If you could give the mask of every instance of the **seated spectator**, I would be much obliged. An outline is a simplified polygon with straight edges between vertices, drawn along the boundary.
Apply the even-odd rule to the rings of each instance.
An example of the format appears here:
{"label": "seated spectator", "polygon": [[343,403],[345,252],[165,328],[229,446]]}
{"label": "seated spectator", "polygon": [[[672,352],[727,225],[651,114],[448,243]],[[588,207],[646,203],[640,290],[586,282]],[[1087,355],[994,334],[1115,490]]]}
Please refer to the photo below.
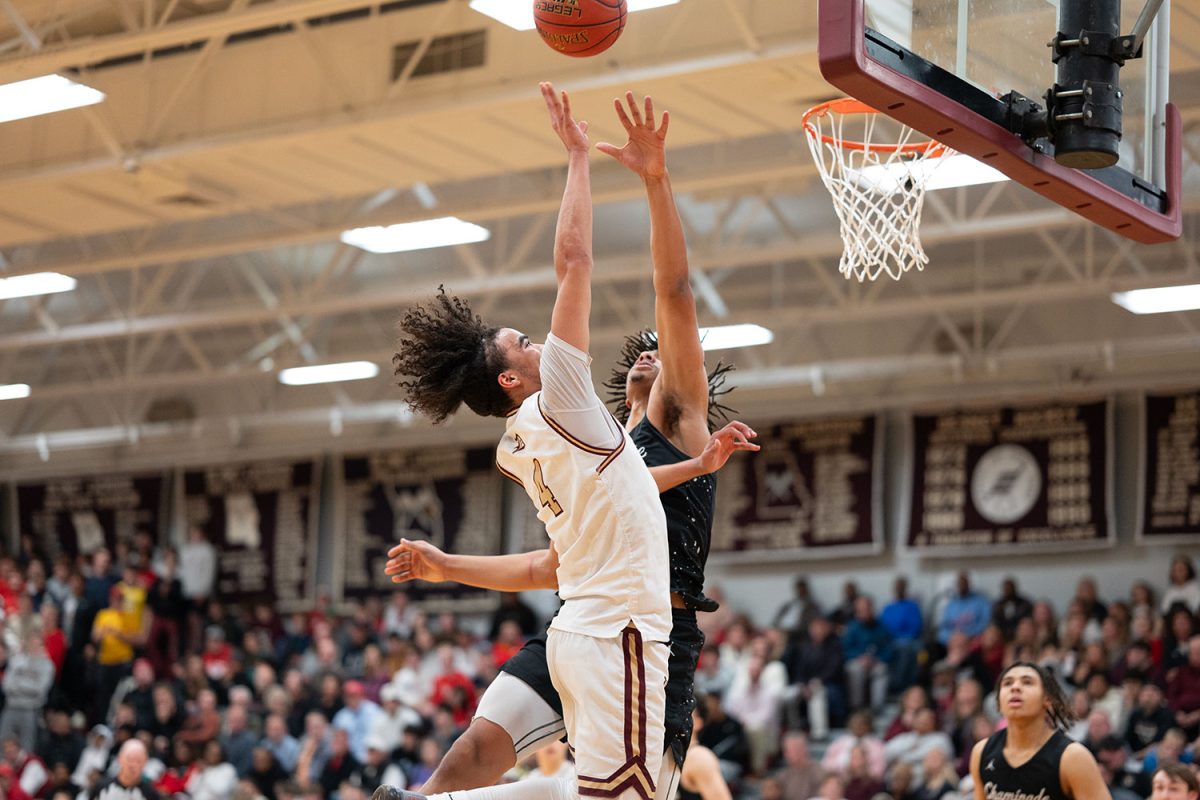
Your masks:
{"label": "seated spectator", "polygon": [[382,713],[376,717],[368,734],[368,738],[374,738],[383,742],[385,750],[390,753],[399,746],[403,731],[409,727],[422,725],[422,718],[415,710],[401,702],[401,694],[394,684],[387,684],[381,688]]}
{"label": "seated spectator", "polygon": [[[245,776],[252,782],[261,796],[270,798],[275,796],[275,786],[288,779],[288,774],[276,760],[271,751],[261,746],[252,748],[250,761],[251,765]],[[373,792],[375,787],[370,787]]]}
{"label": "seated spectator", "polygon": [[443,644],[437,648],[437,655],[440,666],[439,672],[433,680],[430,700],[435,706],[445,703],[452,689],[456,688],[462,690],[464,703],[459,711],[457,722],[464,727],[469,722],[477,703],[477,694],[473,681],[457,667],[455,651],[453,647]]}
{"label": "seated spectator", "polygon": [[923,782],[923,765],[926,755],[935,749],[940,749],[945,753],[953,752],[953,744],[944,732],[937,730],[937,719],[932,709],[922,709],[914,715],[913,730],[900,734],[885,744],[885,755],[889,766],[902,763],[912,768],[915,782]]}
{"label": "seated spectator", "polygon": [[831,773],[824,776],[819,784],[818,793],[810,799],[812,800],[846,800],[844,790],[844,781],[840,775]]}
{"label": "seated spectator", "polygon": [[1200,796],[1200,782],[1196,773],[1187,767],[1177,764],[1169,764],[1160,768],[1154,773],[1152,781],[1152,794],[1150,800],[1198,800]]}
{"label": "seated spectator", "polygon": [[974,718],[983,712],[983,688],[977,681],[968,678],[959,682],[955,688],[953,700],[949,708],[943,717],[942,729],[949,736],[953,746],[952,756],[961,757],[965,751],[969,751],[968,741],[971,737]]}
{"label": "seated spectator", "polygon": [[1015,578],[1007,577],[1002,581],[1000,597],[992,605],[992,621],[1000,630],[1004,639],[1013,639],[1018,623],[1032,616],[1033,605],[1027,598],[1019,594]]}
{"label": "seated spectator", "polygon": [[1108,611],[1107,606],[1099,598],[1094,578],[1085,575],[1078,581],[1075,595],[1072,602],[1077,602],[1085,616],[1099,624],[1107,617]]}
{"label": "seated spectator", "polygon": [[830,621],[818,616],[810,623],[807,640],[789,647],[784,659],[790,682],[796,694],[794,716],[806,720],[811,734],[816,740],[827,737],[831,724],[837,724],[845,717],[844,660],[841,644],[834,635]]}
{"label": "seated spectator", "polygon": [[95,771],[103,772],[107,766],[112,747],[113,735],[110,729],[105,725],[95,725],[89,732],[86,745],[72,773],[72,780],[75,784],[88,788],[90,774]]}
{"label": "seated spectator", "polygon": [[186,793],[188,785],[194,776],[202,767],[200,760],[196,757],[194,748],[190,744],[178,739],[174,744],[169,765],[164,772],[154,784],[156,790],[166,796],[173,796]]}
{"label": "seated spectator", "polygon": [[1146,641],[1137,640],[1131,642],[1123,652],[1110,671],[1110,680],[1115,685],[1120,685],[1124,683],[1127,676],[1135,676],[1143,682],[1161,683],[1160,673],[1153,662],[1149,645]]}
{"label": "seated spectator", "polygon": [[889,725],[884,734],[884,742],[888,741],[898,735],[913,730],[913,718],[919,710],[930,707],[930,700],[928,694],[924,688],[918,685],[910,687],[903,692],[900,699],[900,707],[896,716]]}
{"label": "seated spectator", "polygon": [[305,733],[300,742],[300,752],[298,758],[295,778],[302,787],[316,781],[320,776],[331,753],[331,736],[327,719],[320,712],[312,711],[305,716]]}
{"label": "seated spectator", "polygon": [[705,644],[701,652],[694,681],[695,692],[697,696],[712,693],[724,696],[734,680],[734,670],[722,661],[720,655],[720,650],[716,645]]}
{"label": "seated spectator", "polygon": [[914,800],[918,788],[913,768],[905,762],[899,762],[889,771],[887,783],[887,790],[890,800]]}
{"label": "seated spectator", "polygon": [[1143,773],[1152,776],[1155,770],[1162,765],[1174,763],[1192,764],[1195,754],[1187,748],[1187,740],[1183,732],[1177,728],[1171,728],[1163,737],[1147,754],[1142,763]]}
{"label": "seated spectator", "polygon": [[346,682],[343,688],[344,707],[334,715],[331,723],[335,729],[341,729],[347,732],[351,752],[359,763],[365,762],[366,756],[366,738],[375,722],[383,713],[379,706],[364,697],[365,691],[361,681],[351,680]]}
{"label": "seated spectator", "polygon": [[216,695],[211,689],[204,689],[197,696],[195,709],[184,721],[176,737],[192,745],[199,745],[214,739],[220,734],[221,717],[217,709],[217,700]]}
{"label": "seated spectator", "polygon": [[433,772],[442,759],[443,751],[438,742],[432,738],[426,738],[421,743],[419,748],[420,758],[419,762],[412,767],[409,776],[409,784],[413,791],[420,791],[421,786],[432,776]]}
{"label": "seated spectator", "polygon": [[[812,797],[819,791],[821,772],[820,767],[811,761],[807,737],[801,731],[789,731],[783,736],[782,749],[784,766],[773,775],[781,786],[783,800],[807,800]],[[706,729],[711,722],[706,723]]]}
{"label": "seated spectator", "polygon": [[828,772],[845,772],[850,762],[852,751],[860,750],[866,755],[868,772],[872,778],[882,779],[887,765],[883,741],[874,735],[872,717],[869,711],[861,710],[851,714],[848,721],[848,732],[834,738],[821,760],[821,767]]}
{"label": "seated spectator", "polygon": [[784,603],[777,611],[771,622],[772,627],[782,630],[790,637],[803,637],[807,630],[808,624],[813,616],[821,614],[821,609],[817,603],[812,597],[807,579],[803,577],[797,577],[793,584],[793,597]]}
{"label": "seated spectator", "polygon": [[1176,669],[1175,673],[1169,678],[1167,690],[1167,703],[1175,715],[1175,724],[1182,729],[1190,741],[1200,733],[1200,635],[1195,635],[1188,642],[1188,654],[1187,661]]}
{"label": "seated spectator", "polygon": [[991,618],[991,605],[987,598],[971,589],[968,572],[963,571],[958,574],[957,579],[956,593],[948,602],[943,610],[937,633],[938,642],[948,647],[952,636],[956,633],[963,634],[969,642],[981,635]]}
{"label": "seated spectator", "polygon": [[884,785],[881,779],[882,775],[876,775],[870,765],[870,758],[866,748],[860,745],[851,748],[848,761],[844,772],[846,780],[844,793],[846,800],[872,800],[880,793],[884,791]]}
{"label": "seated spectator", "polygon": [[1005,664],[1006,648],[1006,641],[999,627],[994,624],[988,624],[980,638],[978,652],[987,675],[987,681],[982,685],[989,686],[994,685],[1002,671]]}
{"label": "seated spectator", "polygon": [[722,774],[728,784],[735,782],[747,768],[749,761],[749,745],[744,731],[740,723],[727,715],[720,694],[710,693],[697,700],[705,705],[705,724],[698,738],[699,743],[713,752],[720,762]]}
{"label": "seated spectator", "polygon": [[174,739],[176,735],[182,728],[186,716],[179,708],[175,690],[168,684],[158,684],[152,690],[152,705],[151,718],[144,727],[156,738],[161,737],[168,740]]}
{"label": "seated spectator", "polygon": [[1163,669],[1169,681],[1171,672],[1188,661],[1188,643],[1193,636],[1197,634],[1196,623],[1191,612],[1181,604],[1175,604],[1166,616],[1163,643]]}
{"label": "seated spectator", "polygon": [[1087,725],[1085,735],[1081,742],[1094,756],[1097,751],[1100,742],[1114,733],[1108,714],[1100,710],[1092,710],[1086,718]]}
{"label": "seated spectator", "polygon": [[846,624],[841,640],[845,664],[845,671],[850,709],[856,710],[868,705],[872,710],[882,708],[886,700],[889,678],[887,665],[891,659],[891,636],[887,629],[879,623],[875,616],[871,599],[866,596],[859,596],[855,599],[853,616]]}
{"label": "seated spectator", "polygon": [[958,784],[959,777],[950,759],[948,750],[935,746],[928,751],[922,760],[919,782],[913,796],[915,800],[938,800],[954,791]]}
{"label": "seated spectator", "polygon": [[37,754],[44,764],[53,765],[61,762],[68,766],[68,773],[78,763],[86,745],[85,739],[71,728],[70,718],[65,710],[52,708],[46,711],[47,729],[36,749]]}
{"label": "seated spectator", "polygon": [[225,754],[219,742],[214,739],[207,742],[203,747],[203,756],[198,768],[192,775],[187,785],[187,793],[192,800],[229,800],[238,782],[236,770],[225,758]]}
{"label": "seated spectator", "polygon": [[300,746],[298,741],[288,732],[284,718],[278,714],[270,714],[266,720],[264,728],[264,735],[258,746],[267,750],[283,770],[290,774],[295,768],[299,755]]}
{"label": "seated spectator", "polygon": [[71,769],[67,763],[59,761],[51,764],[50,773],[50,778],[42,793],[43,797],[52,798],[60,792],[65,793],[72,800],[82,791],[82,787],[73,783],[71,779]]}
{"label": "seated spectator", "polygon": [[724,640],[720,646],[720,661],[735,673],[744,668],[751,655],[750,647],[752,639],[751,625],[745,617],[738,617],[725,632]]}
{"label": "seated spectator", "polygon": [[968,733],[963,742],[962,754],[955,767],[958,774],[970,777],[970,760],[972,750],[977,743],[986,739],[997,731],[996,723],[984,713],[979,713],[971,720],[967,729]]}
{"label": "seated spectator", "polygon": [[848,579],[843,585],[843,593],[842,602],[828,614],[828,619],[833,625],[836,633],[840,635],[844,626],[854,617],[855,609],[855,604],[859,596],[859,590],[856,582]]}
{"label": "seated spectator", "polygon": [[21,790],[31,798],[37,798],[46,786],[49,779],[49,773],[44,763],[35,755],[24,750],[19,740],[11,737],[3,739],[3,753],[5,762],[13,768],[15,779]]}
{"label": "seated spectator", "polygon": [[253,754],[260,738],[248,727],[247,711],[240,705],[231,705],[226,714],[225,729],[219,739],[222,750],[228,755],[228,761],[235,769],[239,778],[246,777],[253,764]]}
{"label": "seated spectator", "polygon": [[1150,793],[1150,784],[1140,772],[1130,772],[1125,768],[1130,754],[1119,736],[1108,736],[1099,742],[1095,755],[1097,763],[1101,770],[1107,785],[1113,793],[1113,800],[1140,800]]}
{"label": "seated spectator", "polygon": [[1136,759],[1142,759],[1151,747],[1160,740],[1174,724],[1174,716],[1167,705],[1161,688],[1153,683],[1147,682],[1141,687],[1138,697],[1137,705],[1130,713],[1125,731],[1125,740]]}
{"label": "seated spectator", "polygon": [[356,782],[368,795],[372,793],[382,784],[402,788],[407,787],[407,778],[397,764],[391,763],[391,751],[384,741],[369,735],[366,741],[367,754],[356,778]]}
{"label": "seated spectator", "polygon": [[1123,730],[1128,713],[1124,701],[1124,696],[1121,690],[1110,685],[1107,673],[1103,671],[1098,670],[1092,672],[1087,679],[1084,688],[1088,695],[1093,710],[1103,711],[1109,718],[1110,725],[1115,732]]}
{"label": "seated spectator", "polygon": [[[955,632],[947,639],[945,656],[933,665],[933,671],[946,670],[952,672],[951,695],[954,687],[961,681],[969,679],[976,681],[980,686],[992,686],[989,673],[977,649],[972,646],[971,640],[964,632]],[[950,697],[944,698],[948,705]],[[935,693],[935,702],[938,700]]]}
{"label": "seated spectator", "polygon": [[1200,612],[1200,582],[1197,578],[1196,570],[1190,557],[1179,553],[1172,560],[1169,575],[1170,585],[1163,594],[1160,607],[1161,612],[1164,616],[1177,604],[1181,604],[1194,614]]}
{"label": "seated spectator", "polygon": [[778,752],[780,718],[783,698],[787,683],[786,671],[778,661],[767,662],[763,653],[765,641],[760,638],[755,641],[754,652],[746,667],[745,674],[736,678],[725,700],[725,706],[729,714],[741,723],[750,748],[750,771],[757,775],[762,773],[767,763]]}
{"label": "seated spectator", "polygon": [[759,785],[759,800],[785,800],[782,783],[775,776],[768,776],[761,781]]}
{"label": "seated spectator", "polygon": [[902,691],[913,685],[917,680],[918,659],[923,647],[922,643],[923,623],[919,605],[907,596],[908,584],[906,577],[898,576],[894,583],[894,598],[881,611],[879,621],[891,636],[892,652],[890,667],[891,682],[889,688],[893,691]]}
{"label": "seated spectator", "polygon": [[1035,626],[1035,639],[1039,650],[1043,650],[1048,644],[1057,644],[1057,633],[1058,627],[1054,611],[1050,604],[1044,601],[1034,603],[1032,618]]}
{"label": "seated spectator", "polygon": [[491,649],[491,659],[495,667],[499,668],[521,649],[524,641],[521,630],[517,622],[513,620],[504,620],[501,624],[496,636],[493,641]]}
{"label": "seated spectator", "polygon": [[[334,728],[331,735],[329,757],[324,766],[317,781],[327,797],[334,793],[342,782],[351,780],[359,771],[362,765],[353,755],[349,747],[349,735],[345,729]],[[304,754],[301,755],[301,764],[304,760]]]}

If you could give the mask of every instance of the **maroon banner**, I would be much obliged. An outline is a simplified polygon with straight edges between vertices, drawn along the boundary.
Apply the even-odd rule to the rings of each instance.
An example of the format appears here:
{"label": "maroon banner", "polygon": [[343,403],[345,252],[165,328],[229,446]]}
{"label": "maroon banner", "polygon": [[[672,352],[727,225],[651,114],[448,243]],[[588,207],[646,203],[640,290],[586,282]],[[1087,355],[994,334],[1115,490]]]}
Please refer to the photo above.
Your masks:
{"label": "maroon banner", "polygon": [[[334,594],[337,600],[360,600],[373,595],[386,595],[398,589],[383,572],[387,551],[402,538],[428,540],[444,551],[462,554],[500,555],[503,540],[502,479],[494,465],[494,448],[475,449],[430,449],[376,452],[339,458],[340,473],[336,488],[338,502]],[[495,604],[492,594],[456,584],[432,584],[417,582],[404,585],[404,591],[430,611],[485,609]]]}
{"label": "maroon banner", "polygon": [[1188,541],[1200,541],[1200,390],[1180,394],[1146,396],[1144,402],[1143,456],[1142,461],[1143,473],[1140,487],[1139,540],[1164,544]]}
{"label": "maroon banner", "polygon": [[30,533],[51,559],[61,554],[71,555],[88,554],[102,547],[112,550],[118,540],[128,542],[139,529],[149,531],[156,541],[160,541],[167,517],[167,474],[148,473],[51,479],[35,482],[17,484],[15,488],[15,517],[18,534]]}
{"label": "maroon banner", "polygon": [[711,553],[747,560],[777,560],[781,557],[829,557],[879,552],[883,545],[881,504],[882,424],[874,417],[798,421],[759,429],[760,453],[736,454],[719,474]]}
{"label": "maroon banner", "polygon": [[1049,550],[1110,546],[1113,540],[1111,513],[1112,408],[1108,401],[1085,404],[1045,404],[1035,406],[961,410],[932,415],[915,415],[912,420],[912,501],[907,546],[929,553]]}
{"label": "maroon banner", "polygon": [[315,600],[320,461],[313,459],[224,464],[184,470],[182,477],[183,513],[186,527],[201,526],[218,553],[216,595],[228,603],[270,602],[285,612],[305,607]]}

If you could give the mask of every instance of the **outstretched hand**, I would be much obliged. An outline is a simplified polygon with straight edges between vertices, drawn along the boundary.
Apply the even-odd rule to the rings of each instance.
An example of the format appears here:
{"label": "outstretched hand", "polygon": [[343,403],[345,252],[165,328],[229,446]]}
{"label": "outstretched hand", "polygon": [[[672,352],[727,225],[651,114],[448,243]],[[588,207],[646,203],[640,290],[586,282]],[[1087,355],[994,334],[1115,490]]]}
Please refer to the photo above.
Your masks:
{"label": "outstretched hand", "polygon": [[584,121],[576,122],[572,116],[569,94],[563,90],[560,97],[556,92],[553,85],[548,82],[541,82],[540,88],[548,110],[552,129],[557,133],[569,152],[574,151],[587,152],[590,148],[590,141],[587,136],[588,123]]}
{"label": "outstretched hand", "polygon": [[615,99],[614,103],[617,114],[628,135],[627,143],[621,149],[607,142],[598,143],[597,149],[613,158],[644,179],[661,177],[666,174],[665,155],[665,140],[669,124],[669,112],[663,111],[661,123],[656,129],[652,99],[648,95],[644,99],[644,113],[639,110],[633,92],[627,91],[625,97],[628,113],[620,99]]}
{"label": "outstretched hand", "polygon": [[445,553],[427,541],[402,539],[400,543],[388,551],[389,560],[386,562],[384,570],[394,584],[415,580],[421,580],[431,582],[441,582],[445,580],[444,573]]}
{"label": "outstretched hand", "polygon": [[757,433],[742,422],[733,421],[712,434],[699,457],[700,462],[706,473],[716,472],[723,467],[733,452],[741,450],[754,452],[760,450],[760,446],[748,440],[757,437]]}

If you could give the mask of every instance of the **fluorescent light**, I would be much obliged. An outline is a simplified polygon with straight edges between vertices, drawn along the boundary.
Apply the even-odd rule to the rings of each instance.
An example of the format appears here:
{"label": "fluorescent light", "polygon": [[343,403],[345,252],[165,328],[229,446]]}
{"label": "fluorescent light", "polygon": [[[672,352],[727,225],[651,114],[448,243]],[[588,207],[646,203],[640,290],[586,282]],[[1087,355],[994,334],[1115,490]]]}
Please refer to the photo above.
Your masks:
{"label": "fluorescent light", "polygon": [[0,400],[19,399],[29,397],[30,393],[30,386],[26,384],[9,384],[5,385],[0,385]]}
{"label": "fluorescent light", "polygon": [[1195,310],[1200,309],[1200,284],[1145,289],[1115,293],[1111,296],[1114,303],[1135,314],[1148,314]]}
{"label": "fluorescent light", "polygon": [[455,217],[444,217],[424,221],[392,225],[360,228],[344,231],[340,237],[342,242],[376,254],[400,252],[488,241],[491,232],[486,228],[463,221]]}
{"label": "fluorescent light", "polygon": [[47,272],[41,272],[5,278],[0,278],[0,300],[57,293],[74,290],[78,281],[73,277],[57,273]]}
{"label": "fluorescent light", "polygon": [[370,379],[378,376],[379,368],[376,363],[365,361],[347,362],[282,369],[279,374],[280,383],[293,386]]}
{"label": "fluorescent light", "polygon": [[703,350],[707,351],[764,345],[773,341],[774,335],[772,331],[756,324],[735,324],[730,325],[711,327],[701,327],[699,331]]}
{"label": "fluorescent light", "polygon": [[6,84],[0,85],[0,123],[96,104],[106,98],[103,92],[61,76],[52,74]]}
{"label": "fluorescent light", "polygon": [[[471,0],[469,7],[494,19],[509,27],[522,31],[534,29],[533,3],[526,0]],[[676,4],[680,0],[627,0],[627,12],[633,12]]]}
{"label": "fluorescent light", "polygon": [[857,172],[858,180],[873,185],[878,191],[890,194],[896,192],[902,184],[910,180],[923,180],[926,191],[991,183],[1009,180],[1007,175],[967,155],[957,153],[948,156],[911,162],[896,162],[871,166]]}

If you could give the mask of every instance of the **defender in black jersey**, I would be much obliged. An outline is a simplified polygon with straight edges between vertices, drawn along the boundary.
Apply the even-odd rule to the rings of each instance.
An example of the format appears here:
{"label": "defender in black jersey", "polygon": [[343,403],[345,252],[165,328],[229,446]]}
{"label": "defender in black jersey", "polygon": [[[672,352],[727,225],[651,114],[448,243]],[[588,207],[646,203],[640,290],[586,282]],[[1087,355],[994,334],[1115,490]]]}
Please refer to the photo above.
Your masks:
{"label": "defender in black jersey", "polygon": [[[747,440],[755,434],[743,423],[731,423],[710,438],[709,414],[724,371],[706,372],[688,273],[686,246],[665,166],[665,136],[669,117],[664,111],[662,127],[654,129],[651,100],[646,97],[644,118],[631,93],[626,94],[627,107],[616,101],[617,113],[630,138],[623,148],[602,144],[597,147],[639,175],[645,185],[650,210],[656,303],[656,335],[640,334],[626,342],[623,367],[607,385],[621,393],[618,414],[658,483],[666,516],[670,551],[673,622],[666,702],[665,743],[672,753],[656,783],[658,800],[665,800],[678,781],[676,773],[690,742],[694,671],[704,639],[696,623],[696,610],[715,610],[717,604],[703,594],[703,574],[709,548],[715,484],[712,472],[736,449],[758,449]],[[426,786],[427,793],[445,792],[490,784],[519,756],[562,734],[561,705],[550,679],[543,639],[534,639],[505,665],[501,674],[485,694],[474,722],[452,748]],[[386,571],[396,580],[451,580],[503,590],[555,587],[553,548],[542,553],[480,559],[444,554],[423,542],[405,542],[393,549]]]}
{"label": "defender in black jersey", "polygon": [[971,764],[975,800],[1112,800],[1093,756],[1084,746],[1069,739],[1064,732],[1073,719],[1062,691],[1052,673],[1036,664],[1019,662],[1006,668],[997,682],[997,703],[1008,727],[976,745],[972,751]]}

